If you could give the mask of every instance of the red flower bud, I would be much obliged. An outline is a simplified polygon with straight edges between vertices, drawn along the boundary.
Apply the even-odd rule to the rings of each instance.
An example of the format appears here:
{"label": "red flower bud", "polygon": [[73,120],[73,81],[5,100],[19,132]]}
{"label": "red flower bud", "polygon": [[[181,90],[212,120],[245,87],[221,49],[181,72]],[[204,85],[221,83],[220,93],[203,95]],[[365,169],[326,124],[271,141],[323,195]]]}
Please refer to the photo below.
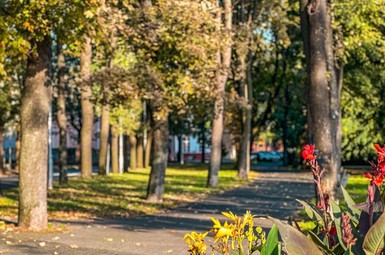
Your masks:
{"label": "red flower bud", "polygon": [[312,160],[316,159],[316,158],[315,154],[314,156],[315,146],[311,145],[305,145],[302,151],[302,156],[304,160]]}

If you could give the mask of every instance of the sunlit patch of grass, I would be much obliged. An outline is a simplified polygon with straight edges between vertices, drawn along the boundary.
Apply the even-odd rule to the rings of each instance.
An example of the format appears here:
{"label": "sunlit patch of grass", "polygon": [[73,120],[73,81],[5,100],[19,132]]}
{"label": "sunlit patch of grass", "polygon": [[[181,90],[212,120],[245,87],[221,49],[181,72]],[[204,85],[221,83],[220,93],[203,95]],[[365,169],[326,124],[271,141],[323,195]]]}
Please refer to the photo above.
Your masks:
{"label": "sunlit patch of grass", "polygon": [[346,189],[356,203],[363,202],[366,200],[367,196],[367,191],[370,180],[369,180],[361,175],[353,175],[355,176],[350,176],[347,183]]}
{"label": "sunlit patch of grass", "polygon": [[[64,187],[59,187],[57,183],[54,184],[54,189],[48,192],[48,209],[51,218],[57,218],[61,219],[70,218],[77,218],[101,216],[125,217],[148,214],[158,213],[186,202],[192,201],[210,194],[224,191],[249,183],[246,181],[240,181],[235,178],[237,172],[234,170],[228,170],[232,166],[226,166],[219,173],[219,186],[216,188],[207,188],[206,185],[207,180],[208,166],[203,164],[197,165],[170,165],[166,172],[164,199],[163,203],[150,203],[145,200],[150,169],[141,169],[120,175],[95,176],[91,179],[71,178],[68,185]],[[5,218],[15,218],[17,214],[18,198],[17,189],[6,190],[4,197],[0,198],[0,217]],[[250,179],[255,179],[256,173],[250,172]]]}
{"label": "sunlit patch of grass", "polygon": [[3,191],[3,196],[0,196],[0,217],[3,219],[8,220],[12,219],[17,215],[18,211],[18,190],[16,188],[12,189]]}

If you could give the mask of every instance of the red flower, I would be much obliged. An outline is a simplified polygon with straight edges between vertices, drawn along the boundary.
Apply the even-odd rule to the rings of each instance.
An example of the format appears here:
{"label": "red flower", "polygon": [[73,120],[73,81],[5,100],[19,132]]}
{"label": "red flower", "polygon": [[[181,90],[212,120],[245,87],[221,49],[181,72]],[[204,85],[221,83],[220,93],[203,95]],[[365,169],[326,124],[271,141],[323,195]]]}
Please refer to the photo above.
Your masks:
{"label": "red flower", "polygon": [[377,152],[378,161],[380,162],[385,160],[385,145],[382,149],[379,144],[374,144],[375,148],[376,148]]}
{"label": "red flower", "polygon": [[380,187],[383,181],[384,177],[381,175],[380,175],[376,176],[376,177],[372,179],[371,184],[375,184],[379,187]]}
{"label": "red flower", "polygon": [[332,236],[338,233],[337,232],[337,231],[335,226],[331,226],[331,227],[329,231],[329,235]]}
{"label": "red flower", "polygon": [[363,176],[366,178],[371,179],[370,183],[371,185],[375,184],[379,187],[380,187],[383,181],[384,177],[384,176],[380,174],[381,175],[373,176],[373,175],[369,173],[365,173]]}
{"label": "red flower", "polygon": [[378,170],[383,174],[381,175],[385,175],[385,161],[381,161],[383,162],[379,162],[378,165]]}
{"label": "red flower", "polygon": [[314,145],[305,145],[302,151],[302,156],[304,160],[312,160],[316,159],[316,156],[314,155],[315,147]]}

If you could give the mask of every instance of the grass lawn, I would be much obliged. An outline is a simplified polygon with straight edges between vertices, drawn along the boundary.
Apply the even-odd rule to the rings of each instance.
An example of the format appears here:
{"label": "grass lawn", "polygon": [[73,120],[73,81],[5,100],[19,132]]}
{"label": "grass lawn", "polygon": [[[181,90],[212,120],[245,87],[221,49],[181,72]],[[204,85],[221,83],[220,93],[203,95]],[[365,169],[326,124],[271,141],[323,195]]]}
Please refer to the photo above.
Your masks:
{"label": "grass lawn", "polygon": [[368,191],[368,185],[370,182],[370,180],[366,178],[361,175],[354,175],[349,177],[347,184],[346,189],[356,203],[365,202],[367,197]]}
{"label": "grass lawn", "polygon": [[[182,166],[170,164],[166,172],[164,199],[163,203],[148,203],[145,198],[150,169],[143,169],[119,175],[95,176],[92,179],[84,180],[80,178],[71,178],[67,187],[59,187],[56,182],[53,190],[49,191],[48,198],[48,207],[50,218],[56,218],[63,219],[102,216],[112,216],[125,217],[155,213],[157,213],[184,203],[204,197],[208,194],[221,192],[242,185],[247,184],[247,181],[239,181],[235,177],[238,171],[227,169],[231,167],[225,165],[219,173],[219,187],[215,188],[206,188],[208,169],[207,165],[188,165]],[[4,192],[4,196],[0,198],[0,217],[7,219],[15,219],[17,215],[18,199],[18,189],[12,189]],[[250,179],[256,178],[256,172],[250,172]]]}

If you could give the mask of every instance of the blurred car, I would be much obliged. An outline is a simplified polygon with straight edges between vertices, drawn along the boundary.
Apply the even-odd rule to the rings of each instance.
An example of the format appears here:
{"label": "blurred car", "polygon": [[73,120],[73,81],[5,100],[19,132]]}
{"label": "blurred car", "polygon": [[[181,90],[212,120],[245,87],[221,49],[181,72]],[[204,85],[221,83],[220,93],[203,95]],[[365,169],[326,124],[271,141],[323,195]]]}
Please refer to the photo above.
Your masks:
{"label": "blurred car", "polygon": [[250,156],[251,161],[279,161],[283,159],[283,154],[282,152],[272,151],[262,151],[255,153],[251,153],[251,158]]}

